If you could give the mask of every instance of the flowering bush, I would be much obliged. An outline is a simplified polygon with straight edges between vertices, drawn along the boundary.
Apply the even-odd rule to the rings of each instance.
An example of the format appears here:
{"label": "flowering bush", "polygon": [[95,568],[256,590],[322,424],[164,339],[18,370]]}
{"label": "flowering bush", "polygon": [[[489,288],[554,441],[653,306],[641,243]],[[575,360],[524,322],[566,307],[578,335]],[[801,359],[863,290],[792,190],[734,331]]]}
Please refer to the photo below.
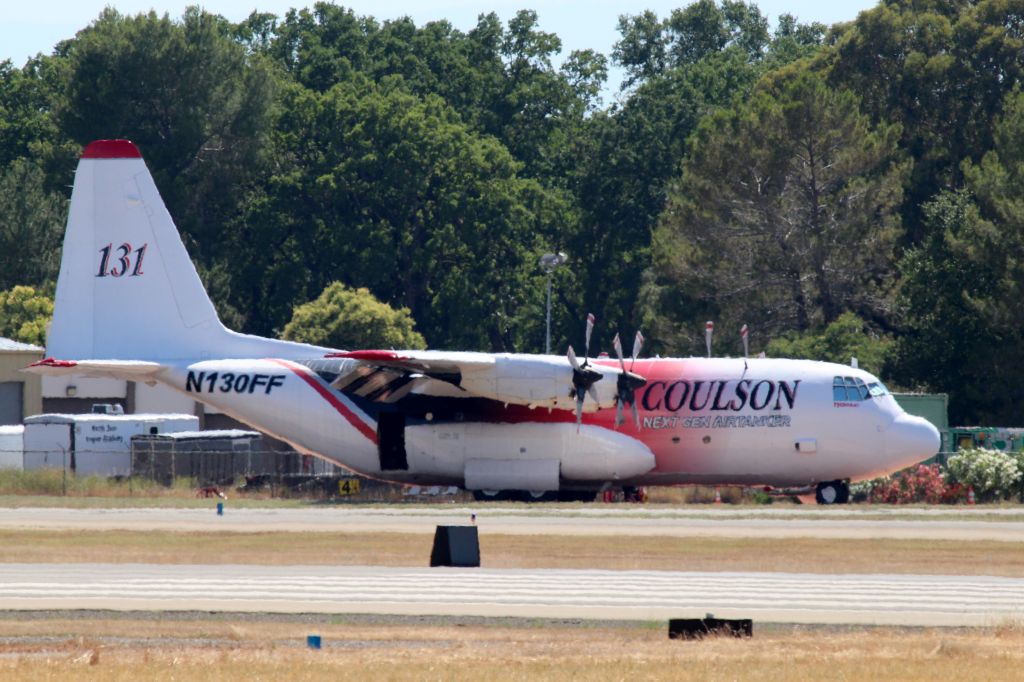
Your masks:
{"label": "flowering bush", "polygon": [[851,501],[856,502],[869,502],[874,490],[884,485],[888,485],[890,481],[890,476],[883,477],[851,483],[850,490]]}
{"label": "flowering bush", "polygon": [[1024,476],[1018,462],[1021,458],[999,451],[981,448],[960,451],[948,459],[947,466],[951,480],[964,486],[972,487],[977,497],[984,500],[1005,499],[1020,491],[1019,483]]}
{"label": "flowering bush", "polygon": [[947,501],[949,491],[944,475],[937,464],[929,466],[923,464],[900,472],[886,479],[875,479],[879,482],[873,486],[869,496],[870,502],[890,504],[926,503],[935,504]]}

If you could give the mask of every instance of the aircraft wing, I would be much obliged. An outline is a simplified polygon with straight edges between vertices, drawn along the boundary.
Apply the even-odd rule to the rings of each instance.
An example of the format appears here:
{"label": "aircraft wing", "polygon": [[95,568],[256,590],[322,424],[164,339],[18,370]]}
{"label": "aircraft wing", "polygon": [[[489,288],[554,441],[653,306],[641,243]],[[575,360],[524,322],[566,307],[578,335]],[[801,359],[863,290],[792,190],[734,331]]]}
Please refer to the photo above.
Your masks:
{"label": "aircraft wing", "polygon": [[[365,391],[375,392],[371,381],[393,380],[399,372],[408,384],[431,379],[456,387],[462,393],[514,404],[562,409],[575,409],[574,368],[564,357],[520,354],[493,354],[469,352],[426,351],[360,350],[330,354],[326,357],[356,361],[331,384],[342,390],[368,395]],[[590,383],[594,389],[582,409],[590,411],[615,405],[617,371],[613,368],[591,365],[595,377]],[[394,398],[398,393],[386,391],[383,395]],[[410,384],[402,395],[412,389]]]}
{"label": "aircraft wing", "polygon": [[61,360],[49,357],[34,363],[21,371],[47,376],[80,375],[99,378],[110,378],[137,381],[150,381],[155,379],[155,375],[165,368],[160,363],[134,360]]}
{"label": "aircraft wing", "polygon": [[497,356],[485,353],[463,352],[430,351],[360,350],[328,354],[327,358],[344,358],[358,361],[368,365],[398,369],[457,383],[457,377],[476,372],[485,372],[494,368]]}

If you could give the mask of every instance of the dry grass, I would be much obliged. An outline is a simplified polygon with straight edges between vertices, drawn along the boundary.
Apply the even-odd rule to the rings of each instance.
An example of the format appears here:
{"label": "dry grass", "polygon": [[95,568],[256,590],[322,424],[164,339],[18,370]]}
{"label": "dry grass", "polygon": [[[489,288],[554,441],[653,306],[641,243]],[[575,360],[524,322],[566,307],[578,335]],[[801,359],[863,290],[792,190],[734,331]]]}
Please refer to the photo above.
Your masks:
{"label": "dry grass", "polygon": [[[834,573],[897,573],[976,574],[1024,577],[1024,555],[1018,542],[873,539],[869,540],[720,538],[628,537],[588,537],[545,535],[496,535],[480,534],[482,565],[493,568],[584,568],[698,571],[788,571]],[[127,562],[195,564],[348,565],[426,566],[433,542],[430,534],[372,533],[272,532],[265,533],[130,531],[96,531],[0,530],[0,562],[58,563],[71,562]]]}
{"label": "dry grass", "polygon": [[[16,619],[0,620],[0,678],[14,682],[45,680],[210,680],[214,682],[244,679],[330,680],[345,679],[400,680],[599,680],[618,679],[665,680],[749,679],[789,681],[829,679],[884,680],[1017,680],[1024,660],[1024,630],[1018,627],[945,630],[756,628],[751,640],[717,639],[694,642],[669,641],[663,623],[648,627],[557,623],[484,624],[453,621],[420,624],[351,622],[342,624],[192,620],[165,623],[146,620],[93,618],[82,620],[21,621]],[[302,646],[310,632],[322,635],[324,648],[318,652]],[[39,638],[44,633],[61,633],[54,641]]]}

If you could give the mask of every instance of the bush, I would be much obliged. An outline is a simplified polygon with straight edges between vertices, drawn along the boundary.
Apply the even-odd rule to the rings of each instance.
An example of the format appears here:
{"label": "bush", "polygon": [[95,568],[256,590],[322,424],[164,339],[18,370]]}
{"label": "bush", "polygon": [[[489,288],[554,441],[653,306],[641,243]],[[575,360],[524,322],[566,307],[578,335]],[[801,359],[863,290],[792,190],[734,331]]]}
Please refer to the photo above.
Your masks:
{"label": "bush", "polygon": [[890,483],[890,477],[886,476],[878,478],[856,482],[850,485],[850,498],[852,502],[870,502],[874,490]]}
{"label": "bush", "polygon": [[921,503],[936,504],[949,501],[946,478],[937,464],[929,466],[923,464],[893,475],[887,479],[882,479],[872,487],[869,497],[870,501],[875,503],[898,504]]}
{"label": "bush", "polygon": [[1020,482],[1024,476],[1019,463],[1022,457],[998,451],[981,448],[960,451],[948,459],[947,465],[951,481],[966,487],[972,487],[978,499],[986,501],[1006,499],[1020,492]]}

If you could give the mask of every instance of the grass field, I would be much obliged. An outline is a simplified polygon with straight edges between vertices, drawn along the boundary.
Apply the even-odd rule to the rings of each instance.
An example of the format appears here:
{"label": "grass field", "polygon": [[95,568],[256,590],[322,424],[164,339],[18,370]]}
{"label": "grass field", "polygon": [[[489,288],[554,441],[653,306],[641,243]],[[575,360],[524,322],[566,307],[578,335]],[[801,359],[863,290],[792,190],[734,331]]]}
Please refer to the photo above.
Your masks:
{"label": "grass field", "polygon": [[[493,535],[483,532],[480,537],[482,566],[494,568],[583,568],[694,571],[786,571],[790,572],[980,574],[1014,577],[1024,577],[1024,553],[1017,542],[874,539],[870,540],[721,538],[627,537],[623,536],[593,537],[550,535]],[[433,541],[430,534],[290,532],[243,533],[221,532],[211,533],[148,531],[98,531],[0,530],[0,562],[128,562],[201,564],[348,565],[427,566]]]}
{"label": "grass field", "polygon": [[[369,620],[357,617],[331,620],[244,620],[233,617],[185,616],[166,621],[94,614],[84,618],[24,620],[0,616],[0,678],[13,682],[100,680],[341,680],[726,680],[793,681],[830,679],[865,680],[1018,680],[1024,660],[1024,629],[1013,624],[970,630],[756,627],[753,639],[712,638],[697,642],[669,641],[664,623],[632,625],[534,621],[500,621],[415,619]],[[324,649],[312,651],[304,646],[307,634],[320,634]]]}

